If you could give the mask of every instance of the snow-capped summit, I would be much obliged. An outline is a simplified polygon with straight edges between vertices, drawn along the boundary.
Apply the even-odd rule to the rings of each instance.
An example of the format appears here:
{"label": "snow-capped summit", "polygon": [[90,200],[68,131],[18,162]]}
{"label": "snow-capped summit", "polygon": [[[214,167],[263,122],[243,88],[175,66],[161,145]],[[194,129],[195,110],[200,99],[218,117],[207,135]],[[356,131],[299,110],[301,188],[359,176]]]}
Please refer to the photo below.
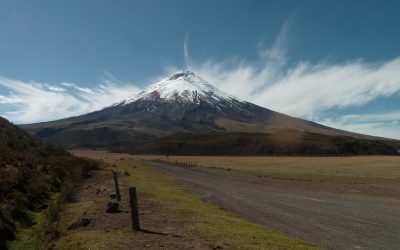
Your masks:
{"label": "snow-capped summit", "polygon": [[163,101],[175,101],[177,100],[189,102],[197,102],[201,99],[239,99],[218,89],[214,86],[192,72],[188,71],[179,71],[164,79],[154,84],[135,94],[122,102],[121,104],[124,105],[140,100],[151,100],[155,98],[163,99]]}

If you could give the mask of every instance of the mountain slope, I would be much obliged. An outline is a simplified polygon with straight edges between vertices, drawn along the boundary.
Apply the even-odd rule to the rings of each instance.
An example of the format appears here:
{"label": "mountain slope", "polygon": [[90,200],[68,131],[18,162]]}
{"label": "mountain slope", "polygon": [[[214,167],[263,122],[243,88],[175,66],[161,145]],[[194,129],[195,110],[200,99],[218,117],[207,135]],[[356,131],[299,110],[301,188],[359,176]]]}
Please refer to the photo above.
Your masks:
{"label": "mountain slope", "polygon": [[192,132],[260,132],[265,133],[277,131],[283,129],[291,129],[331,135],[341,135],[362,136],[351,133],[334,129],[318,124],[279,113],[242,100],[223,92],[192,72],[179,72],[166,78],[123,101],[105,109],[80,116],[49,122],[22,126],[28,131],[52,142],[67,146],[106,147],[124,145],[133,141],[141,141],[177,133]]}

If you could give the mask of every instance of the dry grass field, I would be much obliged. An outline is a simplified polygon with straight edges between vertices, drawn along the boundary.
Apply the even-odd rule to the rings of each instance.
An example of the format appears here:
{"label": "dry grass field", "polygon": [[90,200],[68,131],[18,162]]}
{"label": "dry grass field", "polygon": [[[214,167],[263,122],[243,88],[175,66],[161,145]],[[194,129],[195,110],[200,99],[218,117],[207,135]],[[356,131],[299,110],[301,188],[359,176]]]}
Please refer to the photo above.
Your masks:
{"label": "dry grass field", "polygon": [[282,187],[298,189],[313,190],[347,194],[352,193],[356,193],[360,195],[388,197],[397,199],[400,198],[400,157],[392,156],[367,156],[345,157],[244,157],[230,156],[226,157],[198,156],[154,156],[135,155],[134,158],[142,160],[150,160],[161,159],[170,162],[176,161],[180,163],[190,162],[195,164],[200,167],[204,167],[222,171],[227,170],[226,174],[234,175],[241,174],[259,177],[254,181]]}
{"label": "dry grass field", "polygon": [[[351,193],[356,193],[360,195],[368,195],[388,197],[397,199],[400,198],[400,157],[392,156],[365,156],[343,157],[250,157],[228,156],[173,156],[151,155],[129,155],[129,157],[136,160],[149,161],[160,159],[170,162],[176,161],[180,163],[190,162],[198,166],[217,171],[224,171],[228,175],[241,175],[258,177],[254,181],[287,188],[314,190],[348,194]],[[102,157],[107,155],[104,151],[90,151],[91,158]]]}
{"label": "dry grass field", "polygon": [[203,166],[212,166],[226,168],[258,174],[276,174],[313,175],[346,177],[400,179],[400,157],[392,156],[367,156],[345,157],[246,157],[226,156],[222,157],[196,156],[134,156],[137,158],[146,160],[157,159],[163,159],[171,161],[188,162],[193,162]]}

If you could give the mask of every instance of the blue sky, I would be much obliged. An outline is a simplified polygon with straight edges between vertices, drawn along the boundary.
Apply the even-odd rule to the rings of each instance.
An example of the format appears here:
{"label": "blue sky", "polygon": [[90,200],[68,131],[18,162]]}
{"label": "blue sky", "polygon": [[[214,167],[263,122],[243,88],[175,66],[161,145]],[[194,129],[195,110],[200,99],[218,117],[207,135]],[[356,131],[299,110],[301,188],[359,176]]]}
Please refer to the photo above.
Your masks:
{"label": "blue sky", "polygon": [[0,1],[0,114],[17,123],[25,123],[50,120],[92,111],[114,103],[178,69],[190,69],[218,87],[241,98],[284,113],[352,131],[400,139],[400,16],[398,12],[400,5],[399,1],[323,1],[319,0],[293,1],[239,1],[235,0],[203,1],[171,1],[167,0],[125,1],[70,1]]}

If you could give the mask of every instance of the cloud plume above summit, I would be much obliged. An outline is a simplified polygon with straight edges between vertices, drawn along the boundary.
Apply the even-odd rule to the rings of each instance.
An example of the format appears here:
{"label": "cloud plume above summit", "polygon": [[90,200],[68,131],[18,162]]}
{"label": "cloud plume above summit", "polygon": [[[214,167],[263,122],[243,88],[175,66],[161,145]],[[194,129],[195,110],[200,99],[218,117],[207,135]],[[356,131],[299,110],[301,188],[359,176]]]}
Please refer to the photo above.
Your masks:
{"label": "cloud plume above summit", "polygon": [[373,121],[366,126],[365,121],[358,122],[354,120],[345,122],[345,117],[369,117],[373,114],[366,113],[361,115],[346,114],[341,117],[326,117],[332,114],[332,110],[342,114],[346,109],[363,107],[376,100],[396,96],[400,100],[400,57],[378,63],[374,62],[366,62],[361,59],[357,60],[334,64],[327,62],[314,63],[306,61],[301,61],[294,64],[288,65],[287,36],[288,25],[286,22],[274,44],[269,48],[259,49],[259,60],[255,62],[250,62],[240,58],[218,61],[211,59],[199,62],[190,57],[188,39],[185,39],[184,48],[184,55],[187,68],[195,72],[211,83],[215,83],[220,88],[244,100],[250,101],[264,107],[287,114],[323,123],[332,126],[357,132],[400,138],[400,104],[396,107],[388,107],[387,111],[396,114],[385,121],[385,123]]}

